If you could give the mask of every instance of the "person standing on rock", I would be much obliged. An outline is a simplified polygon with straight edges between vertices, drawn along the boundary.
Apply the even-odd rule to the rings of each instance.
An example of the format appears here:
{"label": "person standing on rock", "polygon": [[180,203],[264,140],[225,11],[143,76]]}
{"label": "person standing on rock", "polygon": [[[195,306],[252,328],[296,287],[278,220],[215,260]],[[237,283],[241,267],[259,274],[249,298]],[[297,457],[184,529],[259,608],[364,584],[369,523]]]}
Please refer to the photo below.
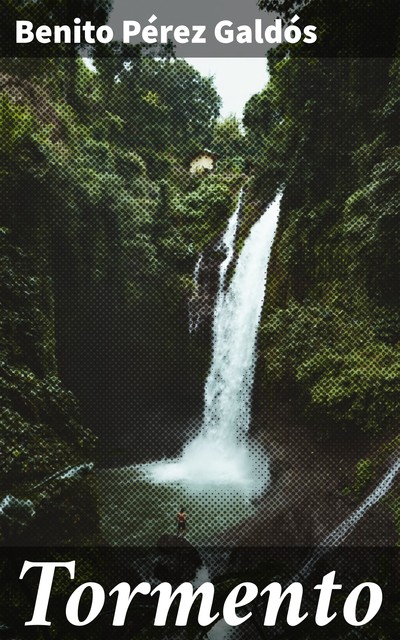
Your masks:
{"label": "person standing on rock", "polygon": [[185,535],[186,531],[187,519],[184,506],[183,508],[182,506],[181,508],[177,515],[177,533],[178,537],[182,536],[183,537]]}

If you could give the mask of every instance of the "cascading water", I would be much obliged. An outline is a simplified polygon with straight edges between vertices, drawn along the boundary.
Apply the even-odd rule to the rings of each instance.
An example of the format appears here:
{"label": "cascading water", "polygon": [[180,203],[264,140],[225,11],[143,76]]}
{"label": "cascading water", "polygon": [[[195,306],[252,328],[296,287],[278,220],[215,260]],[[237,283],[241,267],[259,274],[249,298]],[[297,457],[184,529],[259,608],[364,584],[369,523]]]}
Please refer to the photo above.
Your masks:
{"label": "cascading water", "polygon": [[194,294],[189,301],[189,330],[191,334],[196,331],[199,325],[199,315],[197,307],[197,297],[199,293],[199,286],[200,270],[203,259],[203,254],[201,253],[196,263],[193,274],[193,286]]}
{"label": "cascading water", "polygon": [[245,440],[250,418],[250,404],[255,365],[257,332],[263,305],[268,264],[279,215],[281,193],[275,199],[251,230],[238,259],[235,271],[229,286],[225,286],[229,266],[233,258],[236,233],[241,205],[241,195],[236,212],[232,215],[222,241],[227,256],[220,265],[219,284],[214,311],[212,363],[205,386],[204,411],[202,427],[198,436],[186,445],[180,457],[176,460],[160,462],[147,466],[147,472],[152,480],[158,482],[172,482],[181,481],[200,488],[206,488],[214,485],[239,486],[254,491],[260,490],[268,480],[268,465],[264,456]]}
{"label": "cascading water", "polygon": [[225,251],[226,255],[220,266],[219,273],[219,283],[216,301],[216,307],[214,317],[217,315],[219,308],[222,303],[223,296],[223,292],[227,271],[234,256],[236,236],[243,199],[243,187],[240,192],[236,209],[229,221],[225,232],[218,247]]}
{"label": "cascading water", "polygon": [[203,254],[201,253],[196,263],[193,276],[193,280],[195,289],[197,290],[199,286],[199,279],[200,269],[203,258]]}
{"label": "cascading water", "polygon": [[[220,266],[219,271],[218,288],[216,302],[216,310],[222,302],[222,297],[227,271],[234,255],[235,247],[235,243],[239,220],[243,199],[243,187],[240,192],[236,208],[229,221],[226,229],[217,248],[221,249],[225,252],[226,256]],[[200,254],[195,266],[193,277],[193,284],[195,292],[198,293],[199,287],[200,268],[203,260],[203,254]],[[193,314],[190,310],[189,315],[189,329],[191,333],[197,329],[199,320],[198,314]],[[214,318],[216,313],[215,311]]]}

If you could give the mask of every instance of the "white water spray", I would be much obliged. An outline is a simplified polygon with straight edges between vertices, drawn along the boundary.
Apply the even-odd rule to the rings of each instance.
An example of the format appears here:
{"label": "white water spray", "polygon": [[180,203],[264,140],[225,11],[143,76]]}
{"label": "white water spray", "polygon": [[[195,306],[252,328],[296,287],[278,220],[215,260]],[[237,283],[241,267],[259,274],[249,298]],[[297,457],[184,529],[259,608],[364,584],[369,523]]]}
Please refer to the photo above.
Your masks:
{"label": "white water spray", "polygon": [[182,481],[190,485],[205,488],[218,484],[233,487],[242,487],[251,491],[261,490],[268,480],[268,464],[264,456],[245,440],[250,418],[250,405],[255,365],[257,332],[264,300],[268,263],[278,221],[281,195],[278,195],[262,216],[253,226],[240,254],[232,280],[226,290],[226,279],[229,266],[233,258],[236,233],[241,204],[241,196],[237,209],[230,219],[222,241],[227,256],[220,266],[219,283],[214,314],[212,363],[205,387],[203,424],[199,435],[186,445],[179,459],[148,465],[147,471],[155,482],[171,482]]}

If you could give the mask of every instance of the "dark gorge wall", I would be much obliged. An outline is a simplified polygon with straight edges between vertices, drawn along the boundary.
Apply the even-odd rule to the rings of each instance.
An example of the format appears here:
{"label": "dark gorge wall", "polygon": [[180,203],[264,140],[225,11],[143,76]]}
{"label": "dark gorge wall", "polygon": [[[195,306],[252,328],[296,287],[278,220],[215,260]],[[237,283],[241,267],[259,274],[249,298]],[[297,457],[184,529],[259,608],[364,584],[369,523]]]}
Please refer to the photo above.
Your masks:
{"label": "dark gorge wall", "polygon": [[[223,228],[238,188],[234,178],[219,182],[211,176],[190,177],[187,162],[191,148],[184,136],[190,135],[190,144],[201,147],[209,137],[219,100],[212,84],[180,60],[172,66],[147,58],[128,71],[119,60],[98,61],[98,74],[92,75],[78,59],[66,66],[61,59],[55,67],[47,60],[5,62],[2,80],[3,121],[12,140],[3,147],[4,183],[6,198],[5,232],[15,250],[29,257],[36,296],[28,299],[31,332],[39,333],[38,340],[19,353],[21,366],[27,364],[41,375],[58,375],[60,388],[71,390],[79,402],[82,423],[98,436],[97,455],[100,463],[129,462],[176,453],[201,410],[202,386],[210,352],[204,337],[188,334],[188,301],[192,295],[192,270],[201,249]],[[197,115],[196,133],[188,133],[187,121],[198,101],[195,90],[208,100]],[[147,97],[156,77],[161,81],[163,107],[159,111]],[[109,97],[108,74],[118,65],[126,73]],[[193,85],[176,110],[177,95],[171,85],[186,81]],[[166,115],[168,109],[176,119],[174,146]],[[138,139],[138,126],[146,128],[148,135]],[[62,434],[65,424],[60,422],[57,427]],[[165,140],[160,140],[162,122]]]}
{"label": "dark gorge wall", "polygon": [[[337,38],[336,59],[314,56],[310,50],[286,58],[277,51],[269,54],[271,81],[263,92],[249,101],[245,115],[248,142],[253,150],[253,167],[244,225],[250,226],[256,214],[280,187],[284,191],[279,226],[270,266],[266,300],[259,335],[260,354],[255,385],[253,431],[279,452],[290,444],[291,451],[303,451],[302,467],[312,463],[312,453],[335,452],[337,466],[347,458],[347,466],[365,455],[385,465],[389,460],[375,455],[380,446],[386,447],[387,457],[396,447],[400,413],[397,397],[399,387],[398,346],[400,311],[398,300],[400,235],[398,221],[399,177],[398,120],[399,114],[398,7],[395,21],[382,12],[382,30],[387,33],[385,57],[369,57],[364,39],[352,38],[352,56],[343,47],[349,40]],[[321,3],[310,3],[309,13],[314,12],[315,21],[325,19],[326,31],[321,37],[321,48],[325,42],[335,43],[334,21],[329,27]],[[350,5],[340,19],[355,20]]]}

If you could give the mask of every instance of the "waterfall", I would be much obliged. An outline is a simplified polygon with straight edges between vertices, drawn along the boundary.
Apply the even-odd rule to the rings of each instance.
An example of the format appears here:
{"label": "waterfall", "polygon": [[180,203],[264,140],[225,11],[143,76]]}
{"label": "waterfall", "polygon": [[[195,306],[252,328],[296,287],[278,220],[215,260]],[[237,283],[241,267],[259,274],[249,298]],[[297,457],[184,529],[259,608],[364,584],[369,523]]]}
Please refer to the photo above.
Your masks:
{"label": "waterfall", "polygon": [[203,258],[203,254],[201,253],[196,263],[193,275],[193,281],[195,290],[198,290],[199,286],[199,279],[200,269]]}
{"label": "waterfall", "polygon": [[218,247],[224,250],[226,254],[226,258],[222,262],[219,269],[219,284],[216,301],[216,308],[214,318],[223,299],[223,292],[227,271],[234,256],[236,235],[238,226],[239,218],[242,206],[243,196],[243,187],[240,192],[236,209],[229,220],[227,227]]}
{"label": "waterfall", "polygon": [[189,332],[192,333],[198,329],[200,318],[198,307],[199,283],[200,270],[203,259],[203,255],[202,252],[196,262],[193,274],[193,294],[189,301]]}
{"label": "waterfall", "polygon": [[181,481],[202,487],[211,486],[216,484],[242,486],[255,490],[262,488],[268,479],[268,464],[263,455],[246,441],[246,434],[250,420],[250,407],[255,365],[257,333],[264,299],[269,258],[279,217],[281,195],[279,193],[258,221],[254,224],[238,258],[235,271],[228,287],[226,282],[229,266],[233,258],[236,233],[241,203],[241,196],[236,210],[230,219],[221,243],[225,249],[226,257],[220,265],[218,290],[215,304],[213,328],[213,350],[211,367],[205,384],[203,421],[200,432],[195,439],[188,443],[178,459],[148,465],[148,471],[152,479],[159,482]]}
{"label": "waterfall", "polygon": [[[229,221],[226,229],[221,239],[216,248],[222,250],[225,254],[225,258],[221,264],[219,269],[218,288],[216,300],[216,309],[222,304],[223,298],[223,290],[228,269],[231,262],[234,256],[235,248],[235,243],[241,209],[242,209],[243,195],[244,191],[242,187],[238,199],[236,208]],[[199,281],[200,269],[203,259],[203,254],[200,254],[195,266],[193,277],[193,281],[195,296],[199,291]],[[198,328],[199,320],[199,313],[193,310],[192,304],[190,304],[189,319],[189,329],[191,333]]]}
{"label": "waterfall", "polygon": [[250,407],[251,393],[254,375],[256,339],[264,298],[267,270],[273,241],[278,220],[280,199],[280,194],[253,227],[240,255],[230,286],[225,293],[223,287],[227,266],[221,264],[220,290],[215,309],[213,332],[213,350],[212,363],[205,387],[203,429],[205,434],[222,444],[231,443],[239,439],[246,433],[250,419]]}

